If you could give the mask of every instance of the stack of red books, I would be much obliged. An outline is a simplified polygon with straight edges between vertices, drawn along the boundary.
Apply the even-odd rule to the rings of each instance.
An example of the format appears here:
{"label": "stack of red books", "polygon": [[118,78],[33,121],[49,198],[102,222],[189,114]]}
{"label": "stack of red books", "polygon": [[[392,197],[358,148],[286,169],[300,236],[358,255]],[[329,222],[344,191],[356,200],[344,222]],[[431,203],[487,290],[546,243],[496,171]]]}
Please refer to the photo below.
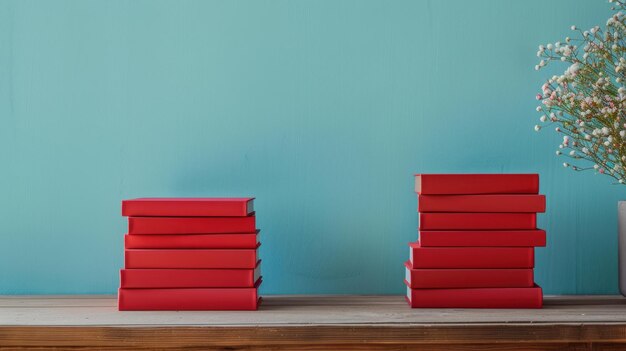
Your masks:
{"label": "stack of red books", "polygon": [[419,229],[419,241],[410,244],[410,260],[405,262],[406,270],[407,300],[413,308],[542,308],[542,289],[534,283],[534,247],[546,246],[546,231],[536,228],[536,213],[545,211],[545,195],[539,195],[539,176],[535,174],[417,174],[415,180],[415,190],[418,195]]}
{"label": "stack of red books", "polygon": [[257,251],[259,243],[252,198],[142,198],[122,201],[122,216],[128,216],[128,232],[125,236],[125,266],[120,273],[121,280],[118,298],[118,310],[256,310],[260,302],[258,288],[261,283],[260,264]]}

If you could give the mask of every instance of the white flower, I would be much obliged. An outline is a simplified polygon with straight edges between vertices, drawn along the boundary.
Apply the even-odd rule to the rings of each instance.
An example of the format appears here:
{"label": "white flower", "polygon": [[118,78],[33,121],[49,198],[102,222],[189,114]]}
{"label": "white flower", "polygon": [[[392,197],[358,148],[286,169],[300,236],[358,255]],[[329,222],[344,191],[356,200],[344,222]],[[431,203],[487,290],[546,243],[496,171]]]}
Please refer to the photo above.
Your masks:
{"label": "white flower", "polygon": [[609,128],[608,127],[604,127],[602,128],[602,132],[604,135],[608,135],[610,132]]}
{"label": "white flower", "polygon": [[575,156],[575,154],[576,154],[574,150],[570,151],[569,155],[571,156]]}
{"label": "white flower", "polygon": [[544,115],[540,117],[540,121],[542,122],[546,122],[547,121],[547,117]]}
{"label": "white flower", "polygon": [[562,56],[560,60],[563,62],[564,62],[568,59],[564,56]]}
{"label": "white flower", "polygon": [[597,170],[598,168],[599,170],[599,165],[595,164],[594,164],[593,168]]}
{"label": "white flower", "polygon": [[588,154],[589,153],[589,149],[585,147],[584,148],[583,146],[582,151],[584,154]]}
{"label": "white flower", "polygon": [[566,56],[570,56],[572,53],[572,51],[570,47],[569,46],[565,46],[562,50],[563,55]]}
{"label": "white flower", "polygon": [[570,28],[572,29],[570,30],[577,30],[577,27],[574,25],[573,24]]}
{"label": "white flower", "polygon": [[537,112],[541,112],[542,111],[542,107],[541,106],[537,106],[536,109]]}
{"label": "white flower", "polygon": [[567,167],[566,168],[570,166],[569,164],[565,162],[564,164],[563,162],[563,167]]}
{"label": "white flower", "polygon": [[556,153],[557,156],[561,155],[563,153],[561,151],[557,150]]}
{"label": "white flower", "polygon": [[539,63],[540,68],[541,67],[544,67],[546,64],[547,63],[543,60],[542,59]]}
{"label": "white flower", "polygon": [[590,33],[592,34],[596,34],[597,30],[598,31],[597,27],[594,27],[590,29]]}
{"label": "white flower", "polygon": [[546,46],[548,50],[553,50],[554,47],[553,44],[549,43],[550,44],[546,44],[548,45]]}
{"label": "white flower", "polygon": [[538,132],[541,130],[541,126],[537,125],[535,125],[534,129],[537,133]]}
{"label": "white flower", "polygon": [[539,65],[535,65],[534,68],[537,72],[540,68],[540,66]]}
{"label": "white flower", "polygon": [[626,130],[621,130],[619,133],[619,134],[622,138],[626,137]]}

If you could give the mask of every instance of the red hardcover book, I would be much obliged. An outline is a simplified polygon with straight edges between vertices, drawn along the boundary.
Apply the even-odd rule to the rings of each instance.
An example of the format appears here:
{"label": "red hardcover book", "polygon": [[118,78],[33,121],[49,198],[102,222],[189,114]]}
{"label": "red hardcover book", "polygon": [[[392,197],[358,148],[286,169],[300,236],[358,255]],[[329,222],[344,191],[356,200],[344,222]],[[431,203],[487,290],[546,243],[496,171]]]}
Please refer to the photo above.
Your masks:
{"label": "red hardcover book", "polygon": [[419,231],[419,241],[422,247],[541,247],[546,246],[546,231],[539,229],[533,230],[484,230],[462,231]]}
{"label": "red hardcover book", "polygon": [[538,194],[539,190],[539,174],[415,174],[415,191],[420,194],[427,195],[450,194]]}
{"label": "red hardcover book", "polygon": [[545,212],[546,202],[545,195],[534,195],[522,194],[508,195],[499,194],[495,195],[418,195],[418,212],[517,212],[530,213]]}
{"label": "red hardcover book", "polygon": [[129,234],[202,234],[225,233],[251,233],[256,231],[255,215],[253,214],[246,217],[129,217]]}
{"label": "red hardcover book", "polygon": [[447,268],[461,269],[462,268],[534,268],[534,249],[523,247],[421,247],[419,242],[410,243],[410,255],[411,269],[436,268],[442,269]]}
{"label": "red hardcover book", "polygon": [[439,289],[462,288],[486,288],[509,287],[532,287],[534,283],[533,269],[412,269],[410,261],[405,262],[406,271],[405,280],[410,288],[415,289]]}
{"label": "red hardcover book", "polygon": [[118,294],[118,309],[121,311],[142,311],[169,310],[173,311],[182,310],[256,310],[260,302],[260,298],[257,290],[262,280],[259,280],[256,286],[251,288],[188,288],[166,289],[132,289],[120,288]]}
{"label": "red hardcover book", "polygon": [[533,287],[519,288],[486,288],[440,289],[412,289],[408,286],[406,300],[412,308],[514,308],[518,309],[523,308],[541,308],[543,300],[542,290],[539,286],[535,285]]}
{"label": "red hardcover book", "polygon": [[254,211],[253,204],[253,198],[140,198],[138,199],[122,200],[122,216],[154,216],[185,217],[189,216],[206,217],[217,216],[217,217],[240,216],[248,216]]}
{"label": "red hardcover book", "polygon": [[195,249],[191,250],[161,249],[127,249],[125,252],[125,269],[147,269],[160,268],[183,269],[220,269],[224,268],[239,269],[254,269],[259,261],[256,249]]}
{"label": "red hardcover book", "polygon": [[254,287],[256,282],[260,277],[260,261],[255,269],[124,269],[120,271],[120,276],[121,288],[233,288]]}
{"label": "red hardcover book", "polygon": [[218,234],[191,234],[187,235],[183,234],[168,235],[164,234],[154,235],[124,235],[125,249],[254,249],[259,245],[258,229],[256,233],[240,233]]}
{"label": "red hardcover book", "polygon": [[517,230],[536,229],[536,214],[532,213],[419,213],[419,230]]}

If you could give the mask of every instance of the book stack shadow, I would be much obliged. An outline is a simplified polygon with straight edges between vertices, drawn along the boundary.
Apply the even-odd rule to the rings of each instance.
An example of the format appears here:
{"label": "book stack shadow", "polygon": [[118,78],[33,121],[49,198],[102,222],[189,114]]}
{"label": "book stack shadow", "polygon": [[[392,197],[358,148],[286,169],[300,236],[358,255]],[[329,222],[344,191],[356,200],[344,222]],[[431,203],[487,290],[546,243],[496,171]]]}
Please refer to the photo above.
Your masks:
{"label": "book stack shadow", "polygon": [[125,258],[124,268],[120,272],[120,288],[118,294],[118,310],[256,310],[260,302],[258,288],[261,283],[260,262],[257,251],[260,244],[252,198],[142,198],[122,201],[122,215],[128,217],[128,233],[124,236]]}
{"label": "book stack shadow", "polygon": [[539,194],[539,176],[535,174],[418,174],[415,178],[415,190],[418,196],[419,228],[419,240],[410,244],[410,260],[405,263],[406,272],[407,300],[412,308],[542,308],[542,290],[534,281],[534,248],[546,245],[546,231],[536,228],[536,214],[545,211],[546,203],[545,196]]}

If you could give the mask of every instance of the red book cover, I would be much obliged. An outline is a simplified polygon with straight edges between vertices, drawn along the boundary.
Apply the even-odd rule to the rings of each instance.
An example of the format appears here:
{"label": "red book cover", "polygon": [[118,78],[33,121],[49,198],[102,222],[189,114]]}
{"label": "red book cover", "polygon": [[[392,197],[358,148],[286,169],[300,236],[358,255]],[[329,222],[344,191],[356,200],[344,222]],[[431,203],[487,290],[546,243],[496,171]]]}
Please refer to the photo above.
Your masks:
{"label": "red book cover", "polygon": [[466,268],[534,268],[534,249],[523,247],[421,247],[419,241],[414,243],[410,243],[410,260],[412,269],[433,268],[453,268],[457,269]]}
{"label": "red book cover", "polygon": [[456,194],[538,194],[539,190],[539,174],[415,174],[415,191],[420,194],[427,195]]}
{"label": "red book cover", "polygon": [[216,216],[218,217],[241,216],[248,216],[254,211],[253,204],[253,198],[137,198],[139,199],[122,200],[122,216],[146,216],[185,217],[189,216],[206,217]]}
{"label": "red book cover", "polygon": [[450,289],[412,289],[408,286],[406,299],[412,308],[514,308],[518,309],[523,308],[541,308],[543,300],[542,290],[539,286],[535,285],[533,287],[521,288],[484,288]]}
{"label": "red book cover", "polygon": [[245,217],[129,217],[129,234],[202,234],[225,233],[252,233],[256,231],[255,214]]}
{"label": "red book cover", "polygon": [[255,269],[124,269],[120,271],[120,276],[121,288],[229,288],[235,288],[254,287],[260,276],[260,262]]}
{"label": "red book cover", "polygon": [[405,280],[410,288],[415,289],[440,289],[463,288],[489,288],[512,287],[532,287],[534,283],[533,269],[412,269],[410,261],[404,263],[406,268]]}
{"label": "red book cover", "polygon": [[257,290],[262,280],[259,280],[256,286],[251,288],[188,288],[166,289],[134,289],[120,288],[118,294],[118,309],[121,311],[144,311],[169,310],[173,311],[184,310],[256,310],[260,302],[260,298]]}
{"label": "red book cover", "polygon": [[191,250],[161,249],[125,249],[125,269],[151,269],[156,268],[187,269],[220,269],[224,268],[239,269],[254,269],[259,261],[256,249],[195,249]]}
{"label": "red book cover", "polygon": [[461,231],[419,231],[419,241],[422,247],[541,247],[546,246],[546,231],[539,229],[533,230],[483,230]]}
{"label": "red book cover", "polygon": [[125,249],[253,249],[257,247],[259,243],[259,230],[255,233],[240,233],[218,234],[191,234],[187,235],[183,234],[168,235],[164,234],[154,235],[124,235]]}
{"label": "red book cover", "polygon": [[419,213],[419,230],[517,230],[536,229],[536,214],[532,213]]}
{"label": "red book cover", "polygon": [[532,195],[524,194],[506,195],[499,194],[495,195],[418,195],[418,212],[503,212],[530,213],[545,212],[546,204],[545,195]]}

